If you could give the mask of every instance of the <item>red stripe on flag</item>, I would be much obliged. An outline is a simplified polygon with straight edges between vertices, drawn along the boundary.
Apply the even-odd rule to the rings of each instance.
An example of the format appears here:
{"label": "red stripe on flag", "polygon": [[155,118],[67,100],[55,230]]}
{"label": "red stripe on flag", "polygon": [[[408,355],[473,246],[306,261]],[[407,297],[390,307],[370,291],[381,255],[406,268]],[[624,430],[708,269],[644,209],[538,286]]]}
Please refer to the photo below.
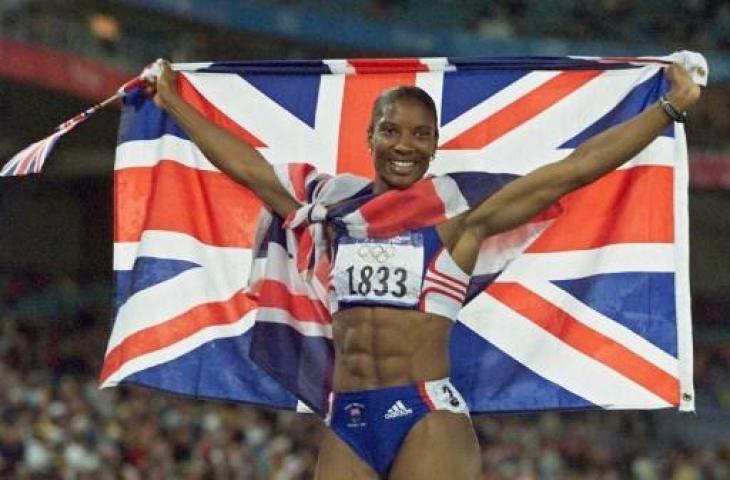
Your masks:
{"label": "red stripe on flag", "polygon": [[159,230],[186,233],[209,245],[228,247],[251,248],[261,203],[254,194],[220,172],[198,170],[170,161],[162,160],[153,168],[129,168],[115,171],[115,242],[137,242],[145,230]]}
{"label": "red stripe on flag", "polygon": [[391,236],[406,231],[420,228],[424,225],[429,225],[441,223],[446,220],[444,204],[434,187],[433,180],[425,179],[404,190],[390,190],[378,196],[361,206],[359,210],[360,215],[366,220],[369,234],[380,237]]}
{"label": "red stripe on flag", "polygon": [[[305,295],[292,293],[283,282],[273,280],[264,280],[258,283],[253,287],[255,291],[265,290],[266,294],[259,297],[259,307],[265,307],[276,308],[285,310],[298,321],[302,322],[322,324],[329,324],[330,315],[327,309],[323,303],[312,299]],[[317,321],[322,319],[328,319],[325,321]]]}
{"label": "red stripe on flag", "polygon": [[563,212],[545,232],[526,250],[530,253],[564,251],[595,248],[616,243],[672,243],[674,238],[673,201],[673,168],[663,166],[638,166],[624,170],[618,170],[579,190],[565,196],[560,202]]}
{"label": "red stripe on flag", "polygon": [[506,134],[536,116],[602,73],[600,70],[584,70],[563,72],[513,102],[440,147],[440,149],[480,149]]}
{"label": "red stripe on flag", "polygon": [[419,58],[413,57],[405,57],[403,58],[361,58],[348,60],[348,62],[355,70],[357,74],[374,74],[391,73],[414,72],[423,72],[429,70],[428,66],[422,63]]}
{"label": "red stripe on flag", "polygon": [[296,255],[297,253],[296,262],[298,272],[303,272],[308,270],[310,266],[310,260],[314,247],[314,239],[309,229],[305,229],[300,235]]}
{"label": "red stripe on flag", "polygon": [[288,164],[288,170],[290,179],[290,183],[294,191],[296,199],[302,202],[307,202],[306,193],[306,177],[316,169],[310,164],[299,163],[297,164]]}
{"label": "red stripe on flag", "polygon": [[126,363],[138,357],[170,346],[208,327],[234,323],[255,307],[256,303],[243,293],[239,292],[226,301],[202,304],[178,316],[157,325],[136,332],[126,338],[106,355],[100,376],[101,384]]}
{"label": "red stripe on flag", "polygon": [[486,291],[495,298],[576,350],[614,370],[672,405],[677,405],[679,401],[679,380],[624,346],[587,326],[566,312],[517,283],[507,282],[499,282],[491,285]]}
{"label": "red stripe on flag", "polygon": [[[375,75],[347,75],[345,80],[342,109],[340,117],[340,123],[337,168],[337,173],[350,173],[366,177],[372,178],[374,173],[368,142],[367,134],[373,105],[376,99],[384,90],[397,86],[415,84],[416,72],[412,73],[394,73]],[[352,61],[356,68],[366,69],[365,62]]]}
{"label": "red stripe on flag", "polygon": [[197,110],[209,119],[218,125],[228,130],[248,144],[255,148],[267,146],[263,142],[241,126],[221,111],[198,91],[183,74],[177,76],[177,86],[181,96]]}
{"label": "red stripe on flag", "polygon": [[314,269],[313,267],[314,277],[323,285],[328,285],[332,269],[330,260],[327,256],[323,256],[315,262]]}

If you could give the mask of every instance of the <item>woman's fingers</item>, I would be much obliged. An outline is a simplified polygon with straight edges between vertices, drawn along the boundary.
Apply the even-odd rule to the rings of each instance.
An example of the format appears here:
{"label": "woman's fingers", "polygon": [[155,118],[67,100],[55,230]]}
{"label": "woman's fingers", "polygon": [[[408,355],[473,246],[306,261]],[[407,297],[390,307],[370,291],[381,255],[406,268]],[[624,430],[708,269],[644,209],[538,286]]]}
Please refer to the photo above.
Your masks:
{"label": "woman's fingers", "polygon": [[692,105],[697,102],[701,94],[701,89],[692,79],[686,69],[677,63],[673,63],[665,68],[665,73],[671,85],[671,88],[667,96],[671,103],[680,111],[684,111]]}
{"label": "woman's fingers", "polygon": [[145,68],[140,76],[146,81],[145,93],[153,97],[153,100],[158,107],[164,108],[165,104],[165,99],[170,95],[177,94],[176,83],[176,74],[172,69],[168,61],[159,58],[157,61]]}

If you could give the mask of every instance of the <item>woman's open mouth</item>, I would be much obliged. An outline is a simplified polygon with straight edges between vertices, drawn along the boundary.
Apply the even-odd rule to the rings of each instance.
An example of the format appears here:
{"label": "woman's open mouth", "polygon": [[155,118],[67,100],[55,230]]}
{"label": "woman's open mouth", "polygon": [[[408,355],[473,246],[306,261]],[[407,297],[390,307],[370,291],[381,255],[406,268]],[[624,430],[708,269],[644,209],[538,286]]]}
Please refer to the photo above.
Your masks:
{"label": "woman's open mouth", "polygon": [[390,164],[393,171],[398,174],[409,174],[413,172],[417,167],[417,162],[415,161],[391,160],[389,160],[389,164]]}

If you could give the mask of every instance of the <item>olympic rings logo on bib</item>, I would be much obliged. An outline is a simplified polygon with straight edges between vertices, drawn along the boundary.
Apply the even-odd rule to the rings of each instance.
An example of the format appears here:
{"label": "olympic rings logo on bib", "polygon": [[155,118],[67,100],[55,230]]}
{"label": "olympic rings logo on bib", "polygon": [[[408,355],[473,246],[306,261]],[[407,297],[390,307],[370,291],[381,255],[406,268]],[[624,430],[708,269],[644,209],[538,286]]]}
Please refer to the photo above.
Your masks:
{"label": "olympic rings logo on bib", "polygon": [[371,244],[361,244],[357,249],[358,256],[365,260],[371,259],[380,264],[385,263],[393,258],[396,253],[396,248],[391,244]]}

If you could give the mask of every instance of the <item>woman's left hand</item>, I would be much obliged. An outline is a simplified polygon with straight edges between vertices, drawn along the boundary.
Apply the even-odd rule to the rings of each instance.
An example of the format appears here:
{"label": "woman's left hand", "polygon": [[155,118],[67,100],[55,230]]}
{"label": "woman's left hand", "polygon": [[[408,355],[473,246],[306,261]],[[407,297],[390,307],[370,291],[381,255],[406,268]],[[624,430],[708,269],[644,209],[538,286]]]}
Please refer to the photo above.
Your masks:
{"label": "woman's left hand", "polygon": [[685,111],[699,100],[701,93],[701,88],[692,79],[687,71],[680,64],[674,63],[665,68],[665,73],[671,85],[670,91],[667,94],[667,98],[674,107],[681,112]]}

